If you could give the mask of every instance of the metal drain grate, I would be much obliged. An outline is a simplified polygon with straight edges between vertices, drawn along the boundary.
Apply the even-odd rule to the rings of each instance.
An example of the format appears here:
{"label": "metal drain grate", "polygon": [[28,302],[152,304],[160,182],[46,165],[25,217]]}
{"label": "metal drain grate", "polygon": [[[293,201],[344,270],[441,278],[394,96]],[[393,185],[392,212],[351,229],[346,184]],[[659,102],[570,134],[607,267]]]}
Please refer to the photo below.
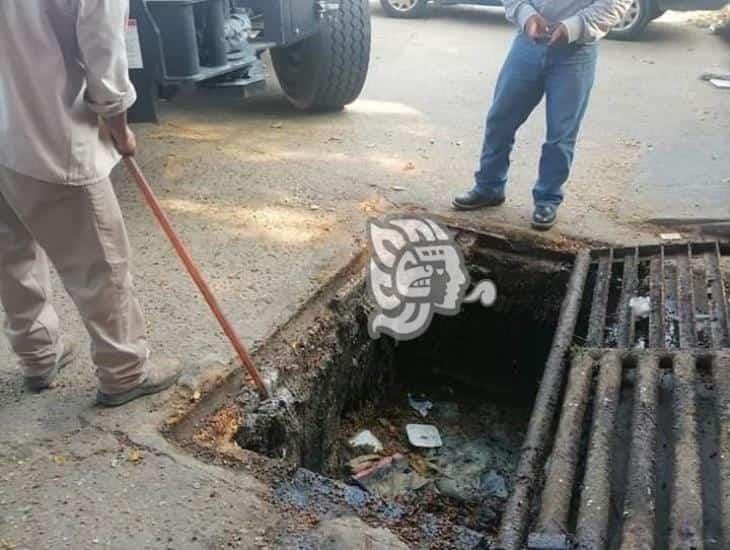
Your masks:
{"label": "metal drain grate", "polygon": [[[583,306],[589,306],[589,324],[584,345],[593,348],[612,347],[623,349],[639,347],[655,349],[669,349],[702,347],[712,349],[722,348],[729,344],[727,299],[723,283],[721,265],[725,246],[714,242],[696,244],[599,250],[592,253],[595,264],[588,278],[592,281],[593,290]],[[647,298],[650,310],[645,320],[636,316],[631,305],[632,298]]]}
{"label": "metal drain grate", "polygon": [[723,531],[730,530],[730,491],[721,491],[722,483],[730,479],[730,457],[723,456],[719,449],[730,449],[730,354],[720,353],[701,357],[685,352],[663,357],[651,352],[626,355],[616,351],[608,351],[600,355],[576,354],[572,361],[559,423],[547,469],[538,512],[528,543],[531,548],[567,548],[571,539],[578,548],[728,548],[722,544]]}
{"label": "metal drain grate", "polygon": [[[523,448],[516,480],[503,518],[497,548],[572,548],[730,548],[730,360],[727,299],[722,269],[728,245],[703,243],[686,245],[597,250],[578,254]],[[644,310],[637,312],[633,298],[643,300]],[[565,362],[572,342],[580,344]]]}

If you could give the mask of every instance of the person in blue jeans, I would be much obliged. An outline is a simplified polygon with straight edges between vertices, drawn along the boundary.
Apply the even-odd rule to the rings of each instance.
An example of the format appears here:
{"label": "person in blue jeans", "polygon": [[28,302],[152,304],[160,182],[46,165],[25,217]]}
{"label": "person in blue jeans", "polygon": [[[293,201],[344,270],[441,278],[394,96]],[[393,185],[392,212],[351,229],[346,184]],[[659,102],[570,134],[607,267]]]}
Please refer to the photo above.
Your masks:
{"label": "person in blue jeans", "polygon": [[454,209],[467,210],[497,206],[504,202],[511,152],[517,131],[544,97],[546,101],[547,136],[542,147],[538,179],[533,188],[534,210],[531,223],[534,228],[545,230],[553,226],[557,218],[557,210],[563,199],[563,186],[569,175],[580,125],[586,110],[594,80],[598,52],[597,43],[624,16],[633,0],[505,0],[506,18],[518,26],[519,30],[498,78],[492,105],[487,116],[484,143],[472,190],[453,198]]}

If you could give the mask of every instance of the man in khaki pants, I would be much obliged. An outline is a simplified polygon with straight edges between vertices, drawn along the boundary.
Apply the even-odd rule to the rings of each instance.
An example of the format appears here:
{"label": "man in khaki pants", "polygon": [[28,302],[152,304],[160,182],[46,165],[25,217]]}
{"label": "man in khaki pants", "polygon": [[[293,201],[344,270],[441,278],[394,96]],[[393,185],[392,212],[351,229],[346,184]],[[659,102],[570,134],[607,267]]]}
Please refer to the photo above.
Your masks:
{"label": "man in khaki pants", "polygon": [[124,37],[128,6],[127,0],[0,0],[0,298],[6,314],[6,332],[15,353],[19,356],[27,387],[37,391],[50,387],[60,370],[74,360],[75,346],[60,339],[58,318],[50,301],[49,259],[81,314],[92,341],[91,352],[100,384],[98,403],[111,406],[120,405],[143,395],[159,392],[176,382],[180,367],[170,361],[150,361],[143,314],[133,292],[129,262],[130,251],[124,221],[108,175],[121,156],[135,154],[135,136],[127,126],[126,113],[137,97],[129,80]]}

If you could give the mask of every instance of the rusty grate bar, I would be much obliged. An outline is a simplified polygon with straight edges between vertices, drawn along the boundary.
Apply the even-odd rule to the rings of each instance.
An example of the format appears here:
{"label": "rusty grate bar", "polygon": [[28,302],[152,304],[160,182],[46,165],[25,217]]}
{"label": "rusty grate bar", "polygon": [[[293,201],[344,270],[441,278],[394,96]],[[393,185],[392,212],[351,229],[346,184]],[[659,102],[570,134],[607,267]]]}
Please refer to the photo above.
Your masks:
{"label": "rusty grate bar", "polygon": [[607,543],[609,518],[611,509],[611,481],[612,449],[622,376],[622,364],[620,355],[616,352],[608,352],[601,358],[598,383],[594,405],[593,422],[587,456],[587,461],[580,502],[576,533],[579,548],[601,548]]}
{"label": "rusty grate bar", "polygon": [[[667,547],[683,549],[730,548],[730,424],[730,351],[709,354],[684,351],[671,354],[642,351],[629,354],[618,350],[579,351],[573,358],[564,402],[551,456],[545,461],[546,479],[540,501],[523,503],[524,508],[534,510],[534,527],[526,541],[529,549],[575,548],[598,550],[618,547],[627,550]],[[715,429],[704,424],[709,415],[717,415],[717,441],[705,447]],[[592,399],[592,421],[585,418]],[[712,380],[708,384],[708,364],[712,364]],[[597,384],[592,383],[592,374],[597,372]],[[714,453],[715,445],[719,445],[719,457]],[[580,441],[589,440],[586,450]],[[585,468],[581,475],[580,465],[583,461]]]}
{"label": "rusty grate bar", "polygon": [[728,329],[728,318],[727,299],[723,282],[720,261],[721,256],[720,253],[719,244],[715,242],[715,250],[704,254],[707,282],[710,297],[711,319],[711,334],[713,347],[728,347],[730,336]]}
{"label": "rusty grate bar", "polygon": [[633,317],[630,305],[631,298],[635,296],[638,286],[638,273],[639,253],[638,248],[624,254],[624,264],[621,295],[617,311],[618,333],[618,347],[623,349],[628,348],[633,340],[634,332],[634,328]]}
{"label": "rusty grate bar", "polygon": [[657,425],[659,366],[657,356],[647,355],[639,359],[637,378],[631,424],[631,444],[626,495],[624,506],[625,521],[623,525],[621,544],[621,548],[625,550],[645,549],[650,550],[654,548],[655,516],[655,499]]}
{"label": "rusty grate bar", "polygon": [[544,463],[545,450],[551,436],[551,428],[559,405],[560,391],[563,382],[565,357],[573,339],[586,279],[591,260],[589,251],[581,251],[577,255],[566,291],[566,296],[563,302],[553,343],[532,412],[528,429],[523,445],[514,485],[503,515],[496,547],[508,550],[516,550],[522,547],[527,529],[532,499],[536,489],[536,480]]}
{"label": "rusty grate bar", "polygon": [[592,302],[589,323],[589,327],[586,345],[589,347],[600,347],[603,345],[604,337],[606,313],[610,287],[612,265],[613,263],[613,249],[609,249],[607,254],[598,259],[599,260]]}
{"label": "rusty grate bar", "polygon": [[660,349],[666,348],[664,318],[665,304],[664,279],[665,281],[664,266],[664,248],[661,246],[659,254],[651,257],[650,262],[650,292],[651,308],[649,320],[649,348]]}
{"label": "rusty grate bar", "polygon": [[590,395],[595,362],[589,354],[575,356],[572,360],[564,399],[562,412],[554,444],[549,461],[549,468],[541,499],[542,505],[536,528],[537,532],[543,534],[561,534],[566,531],[570,510],[572,491],[580,449],[581,431]]}
{"label": "rusty grate bar", "polygon": [[679,317],[680,348],[693,348],[696,344],[695,309],[693,279],[691,267],[691,251],[688,244],[685,254],[678,254],[675,258],[677,269],[677,289]]}
{"label": "rusty grate bar", "polygon": [[719,468],[721,484],[720,499],[722,517],[721,524],[726,544],[730,546],[730,355],[724,354],[716,357],[713,363],[713,378],[716,394],[716,408],[718,420],[720,453],[719,458]]}
{"label": "rusty grate bar", "polygon": [[672,548],[697,549],[703,548],[703,513],[700,466],[700,456],[698,439],[696,386],[697,382],[695,358],[690,353],[681,353],[676,356],[674,366],[673,412],[674,416],[674,464],[671,511],[671,528],[670,539]]}

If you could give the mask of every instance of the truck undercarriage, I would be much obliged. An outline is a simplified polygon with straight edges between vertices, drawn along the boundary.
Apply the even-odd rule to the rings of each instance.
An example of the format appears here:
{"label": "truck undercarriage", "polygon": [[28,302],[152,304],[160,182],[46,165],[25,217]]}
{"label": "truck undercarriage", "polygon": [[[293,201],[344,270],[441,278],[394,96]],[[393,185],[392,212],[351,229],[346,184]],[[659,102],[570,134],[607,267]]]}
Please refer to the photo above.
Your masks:
{"label": "truck undercarriage", "polygon": [[368,2],[361,0],[341,0],[337,2],[316,0],[131,0],[130,19],[127,31],[127,45],[130,63],[130,75],[140,97],[129,115],[134,122],[158,121],[157,103],[160,97],[171,98],[181,87],[193,85],[216,87],[240,86],[249,93],[263,88],[266,76],[261,54],[270,49],[274,69],[289,100],[298,108],[310,110],[331,110],[340,109],[357,98],[366,79],[370,49],[370,19]]}

